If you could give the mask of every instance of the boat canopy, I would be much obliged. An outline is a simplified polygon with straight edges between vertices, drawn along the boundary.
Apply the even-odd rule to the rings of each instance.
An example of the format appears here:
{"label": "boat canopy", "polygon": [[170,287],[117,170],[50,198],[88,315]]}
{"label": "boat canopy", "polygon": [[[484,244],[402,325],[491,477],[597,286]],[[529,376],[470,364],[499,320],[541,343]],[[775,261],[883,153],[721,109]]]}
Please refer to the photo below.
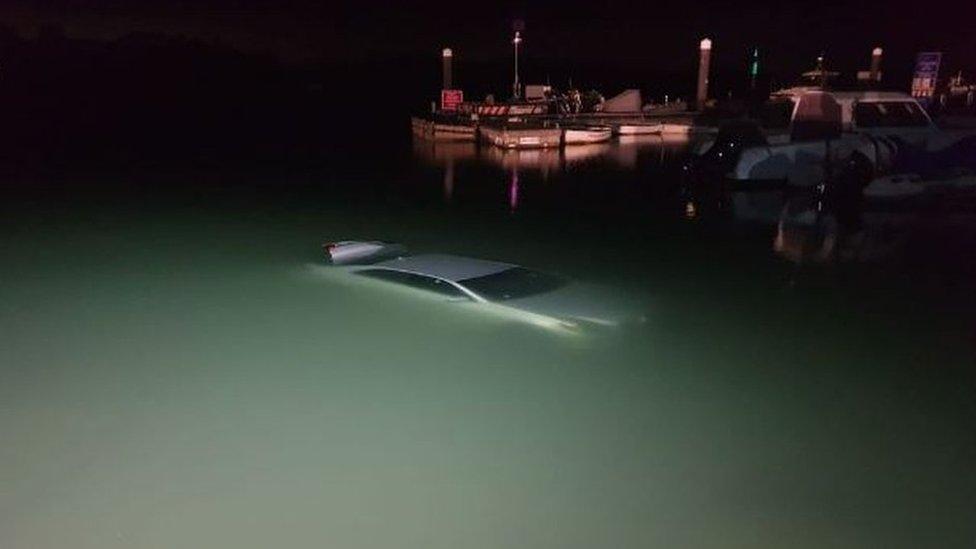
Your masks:
{"label": "boat canopy", "polygon": [[641,112],[642,104],[641,92],[637,89],[628,89],[606,101],[602,105],[602,112],[613,113],[620,113]]}
{"label": "boat canopy", "polygon": [[822,92],[810,92],[800,96],[794,112],[791,134],[791,139],[797,141],[827,139],[839,137],[842,130],[842,110],[840,105],[830,93]]}

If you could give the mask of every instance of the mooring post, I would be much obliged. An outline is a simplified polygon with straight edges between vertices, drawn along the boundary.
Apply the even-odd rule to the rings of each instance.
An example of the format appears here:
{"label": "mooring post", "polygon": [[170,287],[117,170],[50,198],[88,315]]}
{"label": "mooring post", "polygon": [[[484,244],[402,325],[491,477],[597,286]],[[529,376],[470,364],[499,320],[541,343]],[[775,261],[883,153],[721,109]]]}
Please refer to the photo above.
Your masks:
{"label": "mooring post", "polygon": [[442,89],[446,90],[453,89],[452,70],[453,51],[449,48],[444,48],[442,51]]}
{"label": "mooring post", "polygon": [[881,63],[883,52],[882,47],[875,47],[872,52],[872,59],[870,67],[870,81],[875,82],[880,82],[881,77],[880,75]]}
{"label": "mooring post", "polygon": [[710,57],[712,42],[709,38],[704,38],[700,43],[700,57],[696,100],[697,108],[700,111],[704,109],[708,94],[708,79],[710,63]]}

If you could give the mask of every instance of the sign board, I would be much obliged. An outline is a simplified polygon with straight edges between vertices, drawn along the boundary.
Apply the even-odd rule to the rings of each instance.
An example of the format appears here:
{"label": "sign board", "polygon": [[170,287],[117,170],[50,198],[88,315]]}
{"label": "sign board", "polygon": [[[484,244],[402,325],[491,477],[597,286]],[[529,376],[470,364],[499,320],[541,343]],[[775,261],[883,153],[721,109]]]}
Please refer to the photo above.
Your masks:
{"label": "sign board", "polygon": [[912,82],[912,96],[924,100],[931,100],[935,92],[941,60],[942,52],[922,52],[917,55],[915,69]]}
{"label": "sign board", "polygon": [[455,112],[458,110],[458,106],[463,102],[463,91],[455,89],[441,89],[441,111]]}

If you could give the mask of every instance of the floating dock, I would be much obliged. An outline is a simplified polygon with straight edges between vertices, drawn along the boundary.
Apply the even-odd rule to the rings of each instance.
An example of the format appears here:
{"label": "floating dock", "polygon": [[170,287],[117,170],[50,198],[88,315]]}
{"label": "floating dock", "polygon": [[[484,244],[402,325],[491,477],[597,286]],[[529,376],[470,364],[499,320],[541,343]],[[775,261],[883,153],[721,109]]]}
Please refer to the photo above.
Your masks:
{"label": "floating dock", "polygon": [[483,143],[507,149],[558,148],[565,146],[607,142],[614,136],[672,135],[690,138],[696,134],[714,133],[717,128],[698,125],[694,113],[683,113],[679,115],[651,116],[641,113],[590,113],[583,115],[524,116],[510,117],[479,117],[439,113],[430,118],[411,117],[412,132],[417,138],[434,142],[454,142]]}

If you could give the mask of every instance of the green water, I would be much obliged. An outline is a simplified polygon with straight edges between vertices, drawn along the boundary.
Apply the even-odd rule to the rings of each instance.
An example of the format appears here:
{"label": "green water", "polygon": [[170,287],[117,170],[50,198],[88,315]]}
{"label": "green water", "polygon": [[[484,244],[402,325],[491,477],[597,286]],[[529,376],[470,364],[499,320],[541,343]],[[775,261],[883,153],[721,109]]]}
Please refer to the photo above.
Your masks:
{"label": "green water", "polygon": [[[193,175],[179,175],[179,188],[142,190],[135,175],[124,190],[11,190],[2,208],[0,300],[0,548],[359,547],[971,547],[976,541],[976,456],[973,327],[967,283],[941,272],[905,275],[906,260],[880,266],[802,269],[772,252],[772,229],[728,230],[667,213],[681,199],[656,189],[657,149],[640,153],[632,165],[596,160],[515,166],[468,158],[456,161],[447,193],[445,163],[401,160],[402,168],[353,176],[325,173],[301,178],[305,186],[194,186]],[[624,330],[565,335],[452,304],[345,279],[319,262],[321,240],[357,236],[395,238],[418,250],[451,252],[522,263],[605,285],[647,307],[649,323]],[[519,176],[520,203],[511,207],[512,171]]]}

